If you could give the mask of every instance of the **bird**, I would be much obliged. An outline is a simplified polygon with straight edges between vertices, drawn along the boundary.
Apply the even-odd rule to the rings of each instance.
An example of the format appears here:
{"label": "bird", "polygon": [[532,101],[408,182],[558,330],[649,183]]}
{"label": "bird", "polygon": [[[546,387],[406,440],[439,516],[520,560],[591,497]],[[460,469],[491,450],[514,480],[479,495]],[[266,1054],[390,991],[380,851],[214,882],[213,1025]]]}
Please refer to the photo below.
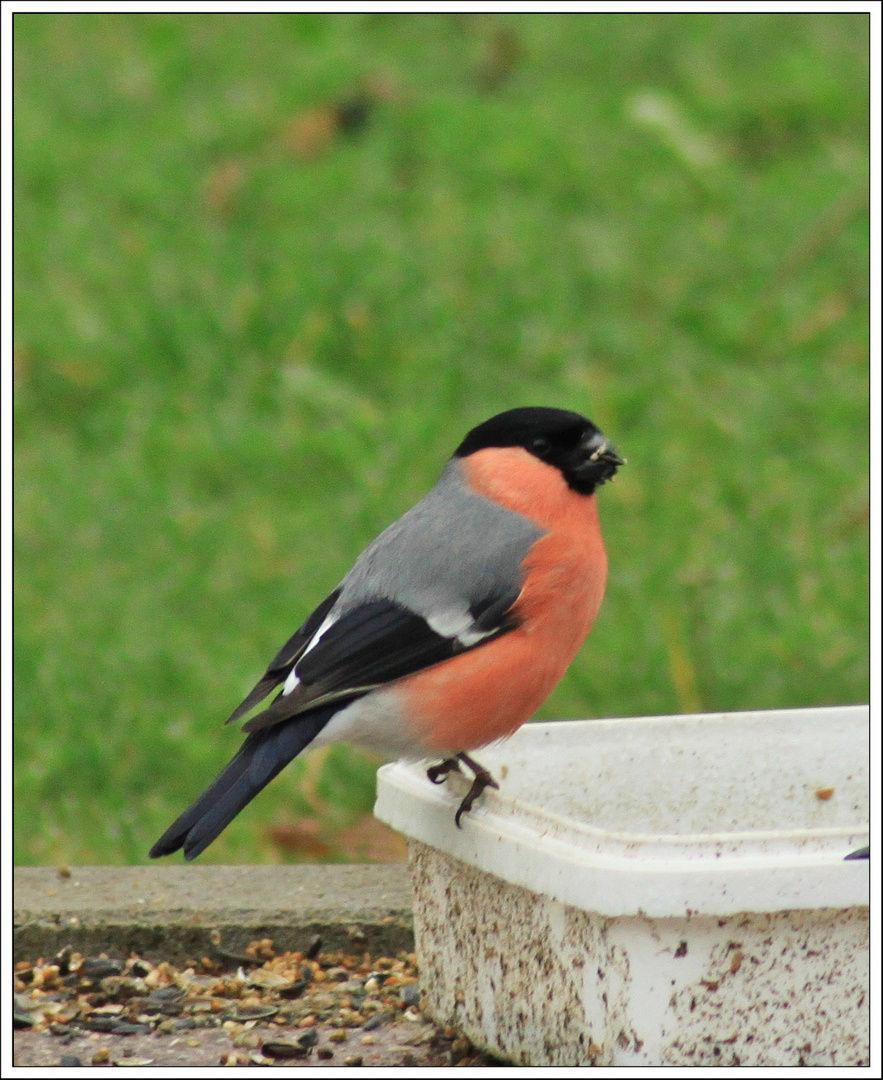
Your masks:
{"label": "bird", "polygon": [[444,466],[436,486],[365,548],[343,579],[279,650],[256,685],[225,722],[240,722],[278,688],[270,704],[244,722],[245,742],[223,771],[151,848],[155,859],[183,849],[186,861],[200,856],[245,806],[303,750],[345,741],[393,759],[442,760],[426,770],[428,779],[437,784],[466,765],[474,778],[454,817],[456,826],[486,788],[500,785],[468,752],[507,737],[531,717],[559,682],[593,626],[604,596],[608,566],[595,493],[626,463],[598,427],[581,414],[565,409],[529,406],[503,411],[471,429]]}

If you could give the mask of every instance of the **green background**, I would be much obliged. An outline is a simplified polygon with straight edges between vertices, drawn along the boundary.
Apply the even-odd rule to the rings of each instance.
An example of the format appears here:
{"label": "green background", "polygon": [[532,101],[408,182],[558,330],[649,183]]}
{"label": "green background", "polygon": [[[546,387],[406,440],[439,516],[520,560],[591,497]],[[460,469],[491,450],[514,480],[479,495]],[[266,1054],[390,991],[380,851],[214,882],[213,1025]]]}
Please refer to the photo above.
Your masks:
{"label": "green background", "polygon": [[[429,488],[466,429],[504,407],[545,403],[586,412],[630,461],[599,497],[611,566],[607,597],[593,636],[539,717],[592,717],[855,703],[868,697],[868,16],[855,14],[539,15],[15,15],[15,826],[17,862],[144,862],[149,845],[237,749],[238,732],[220,725],[285,639],[337,582],[364,544]],[[303,856],[352,857],[334,837],[368,819],[376,762],[344,747],[296,762],[223,834],[204,861],[269,861]],[[313,851],[277,839],[307,822],[321,842]]]}

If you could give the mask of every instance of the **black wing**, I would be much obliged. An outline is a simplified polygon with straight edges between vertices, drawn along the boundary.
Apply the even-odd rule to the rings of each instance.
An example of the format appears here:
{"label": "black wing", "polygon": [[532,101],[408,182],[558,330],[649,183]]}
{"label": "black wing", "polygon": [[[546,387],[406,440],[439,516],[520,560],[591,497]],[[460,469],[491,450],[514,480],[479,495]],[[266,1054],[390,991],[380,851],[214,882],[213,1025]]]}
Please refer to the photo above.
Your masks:
{"label": "black wing", "polygon": [[285,681],[297,660],[330,611],[340,594],[339,588],[317,607],[304,623],[281,648],[269,665],[263,677],[230,716],[225,723],[231,724],[248,713],[276,687]]}
{"label": "black wing", "polygon": [[257,731],[328,702],[357,697],[371,689],[415,673],[489,641],[514,628],[518,623],[509,611],[517,595],[505,600],[505,613],[498,597],[479,612],[472,612],[475,627],[484,635],[469,645],[456,638],[433,631],[425,619],[389,598],[369,601],[342,615],[305,654],[287,669],[295,668],[299,683],[289,694],[280,694],[268,708],[244,725],[244,730]]}

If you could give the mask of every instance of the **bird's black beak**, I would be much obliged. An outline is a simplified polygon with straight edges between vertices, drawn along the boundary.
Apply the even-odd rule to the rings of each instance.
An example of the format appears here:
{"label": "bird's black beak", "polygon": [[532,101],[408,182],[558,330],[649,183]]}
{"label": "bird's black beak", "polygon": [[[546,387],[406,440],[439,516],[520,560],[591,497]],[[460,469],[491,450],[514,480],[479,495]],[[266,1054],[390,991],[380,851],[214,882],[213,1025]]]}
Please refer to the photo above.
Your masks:
{"label": "bird's black beak", "polygon": [[618,468],[627,463],[602,433],[596,430],[580,443],[574,456],[574,462],[567,473],[569,481],[575,489],[588,493],[614,477]]}

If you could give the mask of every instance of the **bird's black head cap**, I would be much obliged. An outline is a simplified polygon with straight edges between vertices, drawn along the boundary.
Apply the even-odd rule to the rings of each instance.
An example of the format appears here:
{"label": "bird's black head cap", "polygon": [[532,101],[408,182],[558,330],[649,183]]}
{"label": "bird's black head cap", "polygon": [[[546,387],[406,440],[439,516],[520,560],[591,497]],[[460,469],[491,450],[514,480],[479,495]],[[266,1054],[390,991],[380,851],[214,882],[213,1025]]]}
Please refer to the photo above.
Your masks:
{"label": "bird's black head cap", "polygon": [[575,412],[547,407],[521,407],[498,414],[471,430],[454,453],[454,458],[464,458],[484,448],[521,447],[542,461],[559,469],[570,487],[582,494],[592,494],[599,485],[611,479],[624,462],[601,432],[590,420]]}

